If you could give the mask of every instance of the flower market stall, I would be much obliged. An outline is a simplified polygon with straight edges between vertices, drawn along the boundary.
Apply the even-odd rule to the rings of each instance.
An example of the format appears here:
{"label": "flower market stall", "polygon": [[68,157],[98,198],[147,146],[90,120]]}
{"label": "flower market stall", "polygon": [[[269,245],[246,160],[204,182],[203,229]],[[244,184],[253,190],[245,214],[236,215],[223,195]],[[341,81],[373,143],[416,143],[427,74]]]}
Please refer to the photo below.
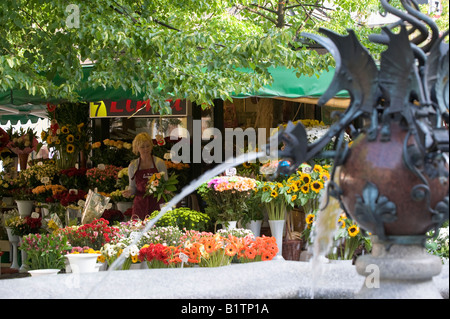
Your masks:
{"label": "flower market stall", "polygon": [[[121,256],[126,258],[119,269],[202,267],[218,267],[232,264],[281,259],[300,260],[299,254],[308,250],[314,240],[315,221],[320,213],[319,204],[333,169],[332,160],[317,158],[311,163],[304,163],[290,176],[280,175],[273,179],[273,174],[283,162],[276,160],[262,162],[258,160],[237,166],[234,173],[225,173],[206,181],[196,190],[202,201],[198,209],[178,205],[161,217],[152,228],[142,233],[143,229],[158,215],[159,211],[150,212],[144,220],[132,216],[132,198],[123,195],[129,184],[127,165],[135,156],[131,150],[131,143],[119,140],[107,139],[91,143],[87,139],[89,131],[86,118],[68,117],[58,108],[63,107],[67,112],[72,106],[49,106],[48,110],[52,119],[50,127],[41,134],[42,143],[54,151],[52,158],[30,161],[17,172],[6,169],[1,172],[0,193],[5,202],[10,196],[14,201],[3,207],[2,224],[12,249],[10,254],[11,266],[21,271],[31,271],[39,269],[56,269],[60,272],[92,272],[107,269]],[[174,144],[166,139],[159,138],[154,141],[154,151],[165,160],[169,179],[165,179],[162,174],[154,174],[148,181],[146,196],[153,196],[166,203],[189,182],[189,164],[173,162],[164,156]],[[343,214],[338,221],[340,228],[335,237],[335,249],[327,256],[329,260],[352,259],[358,254],[371,249],[371,242],[353,221]],[[313,120],[303,120],[311,143],[327,132],[328,126]],[[2,135],[2,147],[20,147],[14,133],[5,131]],[[29,132],[21,132],[30,137],[26,147],[36,147],[36,136]],[[448,250],[439,248],[439,254],[448,258]],[[22,202],[29,202],[26,210]],[[334,147],[331,142],[326,148]]]}

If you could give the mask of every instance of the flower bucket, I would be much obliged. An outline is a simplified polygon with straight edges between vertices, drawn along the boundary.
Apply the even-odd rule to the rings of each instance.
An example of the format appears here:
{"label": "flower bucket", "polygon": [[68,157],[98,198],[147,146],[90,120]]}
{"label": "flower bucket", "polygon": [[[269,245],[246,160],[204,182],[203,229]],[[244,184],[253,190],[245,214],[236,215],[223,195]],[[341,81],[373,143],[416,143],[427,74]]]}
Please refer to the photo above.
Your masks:
{"label": "flower bucket", "polygon": [[81,253],[79,254],[69,254],[65,255],[69,261],[72,274],[73,273],[85,273],[98,272],[99,268],[96,266],[97,258],[102,254],[88,253]]}
{"label": "flower bucket", "polygon": [[14,202],[13,198],[8,196],[9,197],[2,197],[2,199],[3,203],[7,206],[13,206]]}
{"label": "flower bucket", "polygon": [[262,223],[262,220],[251,220],[246,226],[246,228],[251,230],[253,233],[255,237],[259,237],[260,235]]}
{"label": "flower bucket", "polygon": [[29,272],[32,277],[33,277],[49,275],[57,275],[60,270],[61,269],[37,269],[35,270],[28,270],[28,274]]}
{"label": "flower bucket", "polygon": [[16,202],[20,217],[22,217],[23,218],[31,215],[34,203],[34,201],[32,200],[17,200],[14,202]]}
{"label": "flower bucket", "polygon": [[353,260],[351,259],[329,259],[329,263],[332,264],[336,264],[352,266],[353,264]]}
{"label": "flower bucket", "polygon": [[276,238],[276,242],[278,247],[278,251],[277,255],[272,259],[275,260],[284,260],[284,259],[282,255],[282,250],[283,238],[285,221],[284,219],[282,220],[269,220],[269,224],[272,235],[272,236]]}
{"label": "flower bucket", "polygon": [[117,202],[116,205],[118,210],[122,212],[123,213],[125,213],[128,209],[132,207],[133,203],[134,202]]}
{"label": "flower bucket", "polygon": [[302,241],[300,240],[287,239],[283,241],[282,252],[282,256],[283,256],[285,260],[289,260],[300,261],[300,257],[301,251]]}
{"label": "flower bucket", "polygon": [[235,229],[236,229],[237,223],[237,221],[226,221],[228,222],[224,222],[222,225],[223,228],[228,230]]}
{"label": "flower bucket", "polygon": [[79,224],[81,220],[82,215],[82,211],[81,208],[75,208],[67,207],[66,210],[66,214],[65,219],[66,225],[77,224]]}

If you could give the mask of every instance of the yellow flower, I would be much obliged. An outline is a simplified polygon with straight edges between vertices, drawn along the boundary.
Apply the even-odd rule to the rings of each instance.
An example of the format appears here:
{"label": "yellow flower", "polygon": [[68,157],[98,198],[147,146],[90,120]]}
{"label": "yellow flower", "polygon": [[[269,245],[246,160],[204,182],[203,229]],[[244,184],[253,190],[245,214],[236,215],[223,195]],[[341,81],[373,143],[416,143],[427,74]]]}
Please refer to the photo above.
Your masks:
{"label": "yellow flower", "polygon": [[305,217],[307,218],[305,219],[307,224],[309,225],[313,223],[315,218],[314,214],[309,214]]}
{"label": "yellow flower", "polygon": [[322,182],[318,181],[315,181],[311,183],[311,187],[312,191],[316,192],[314,193],[319,193],[319,192],[323,187],[324,189],[324,186]]}
{"label": "yellow flower", "polygon": [[274,199],[275,198],[278,196],[278,192],[276,190],[272,190],[271,195]]}
{"label": "yellow flower", "polygon": [[131,256],[132,263],[137,263],[138,261],[138,255],[133,255],[135,256]]}
{"label": "yellow flower", "polygon": [[348,228],[348,233],[350,236],[351,237],[355,237],[359,232],[360,231],[358,226],[357,225],[353,225]]}
{"label": "yellow flower", "polygon": [[291,200],[292,202],[296,200],[297,199],[297,195],[293,195],[291,198]]}
{"label": "yellow flower", "polygon": [[68,144],[66,148],[67,153],[73,153],[75,149],[75,146],[72,144]]}
{"label": "yellow flower", "polygon": [[341,228],[345,228],[346,224],[344,220],[340,218],[338,221],[338,226],[339,224]]}
{"label": "yellow flower", "polygon": [[300,188],[302,192],[302,193],[306,194],[309,193],[310,185],[308,184],[304,184],[306,185],[301,186],[301,188]]}
{"label": "yellow flower", "polygon": [[306,173],[302,173],[300,176],[300,180],[304,183],[307,184],[311,182],[311,178],[310,174]]}
{"label": "yellow flower", "polygon": [[68,127],[66,126],[64,126],[61,128],[61,132],[65,134],[68,134],[70,132]]}
{"label": "yellow flower", "polygon": [[318,172],[316,173],[321,173],[323,172],[323,168],[321,166],[316,164],[313,169],[313,171]]}
{"label": "yellow flower", "polygon": [[66,141],[69,143],[72,143],[74,140],[74,136],[71,134],[70,134],[66,137]]}
{"label": "yellow flower", "polygon": [[84,125],[84,123],[81,123],[77,125],[78,131],[79,132],[81,133],[81,129]]}

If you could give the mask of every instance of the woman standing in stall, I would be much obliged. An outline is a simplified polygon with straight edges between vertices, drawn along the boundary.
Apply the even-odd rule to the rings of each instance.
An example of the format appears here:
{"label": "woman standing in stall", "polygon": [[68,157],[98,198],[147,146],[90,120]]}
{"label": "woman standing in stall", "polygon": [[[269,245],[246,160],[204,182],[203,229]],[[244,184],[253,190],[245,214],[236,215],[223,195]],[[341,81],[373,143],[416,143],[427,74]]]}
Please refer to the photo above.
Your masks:
{"label": "woman standing in stall", "polygon": [[142,132],[135,136],[132,145],[132,150],[134,154],[139,155],[139,158],[132,161],[128,167],[129,184],[129,188],[123,192],[124,196],[129,197],[134,194],[135,196],[133,203],[133,216],[137,216],[142,220],[156,210],[160,210],[160,204],[164,203],[151,196],[144,197],[148,180],[153,174],[160,172],[164,172],[164,177],[167,181],[167,169],[164,160],[152,155],[153,145],[152,139],[148,133]]}

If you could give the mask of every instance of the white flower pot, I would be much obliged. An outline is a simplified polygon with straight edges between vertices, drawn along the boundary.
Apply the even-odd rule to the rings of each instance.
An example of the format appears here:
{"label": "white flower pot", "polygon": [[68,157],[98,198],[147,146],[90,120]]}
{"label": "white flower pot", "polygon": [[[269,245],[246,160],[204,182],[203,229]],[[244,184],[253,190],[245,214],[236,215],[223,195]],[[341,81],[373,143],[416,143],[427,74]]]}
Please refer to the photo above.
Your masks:
{"label": "white flower pot", "polygon": [[227,223],[223,223],[222,225],[225,229],[229,230],[234,229],[236,229],[237,225],[237,221],[227,221]]}
{"label": "white flower pot", "polygon": [[69,254],[65,255],[68,260],[69,260],[71,271],[73,273],[83,273],[98,272],[98,267],[96,267],[97,257],[98,257],[102,254],[88,253],[81,253],[79,254]]}
{"label": "white flower pot", "polygon": [[271,232],[273,237],[275,237],[278,248],[278,250],[277,255],[272,259],[275,260],[285,260],[282,256],[282,247],[284,230],[285,220],[268,220]]}
{"label": "white flower pot", "polygon": [[125,213],[128,209],[132,207],[133,203],[134,202],[117,202],[116,205],[118,210],[122,212],[123,213]]}
{"label": "white flower pot", "polygon": [[246,226],[246,228],[251,230],[253,233],[255,237],[259,237],[260,235],[261,228],[262,224],[262,220],[251,220]]}
{"label": "white flower pot", "polygon": [[17,253],[18,255],[18,246],[20,239],[21,238],[17,235],[13,235],[12,233],[12,229],[8,227],[6,227],[8,238],[8,239],[12,246],[12,252],[11,250],[12,258],[12,263],[10,267],[12,269],[19,269],[18,260]]}
{"label": "white flower pot", "polygon": [[17,200],[14,202],[16,202],[20,217],[22,217],[23,218],[31,215],[34,203],[34,201],[32,200]]}
{"label": "white flower pot", "polygon": [[32,277],[34,277],[46,275],[55,275],[61,270],[59,269],[39,269],[35,270],[29,270],[28,273],[30,273]]}

